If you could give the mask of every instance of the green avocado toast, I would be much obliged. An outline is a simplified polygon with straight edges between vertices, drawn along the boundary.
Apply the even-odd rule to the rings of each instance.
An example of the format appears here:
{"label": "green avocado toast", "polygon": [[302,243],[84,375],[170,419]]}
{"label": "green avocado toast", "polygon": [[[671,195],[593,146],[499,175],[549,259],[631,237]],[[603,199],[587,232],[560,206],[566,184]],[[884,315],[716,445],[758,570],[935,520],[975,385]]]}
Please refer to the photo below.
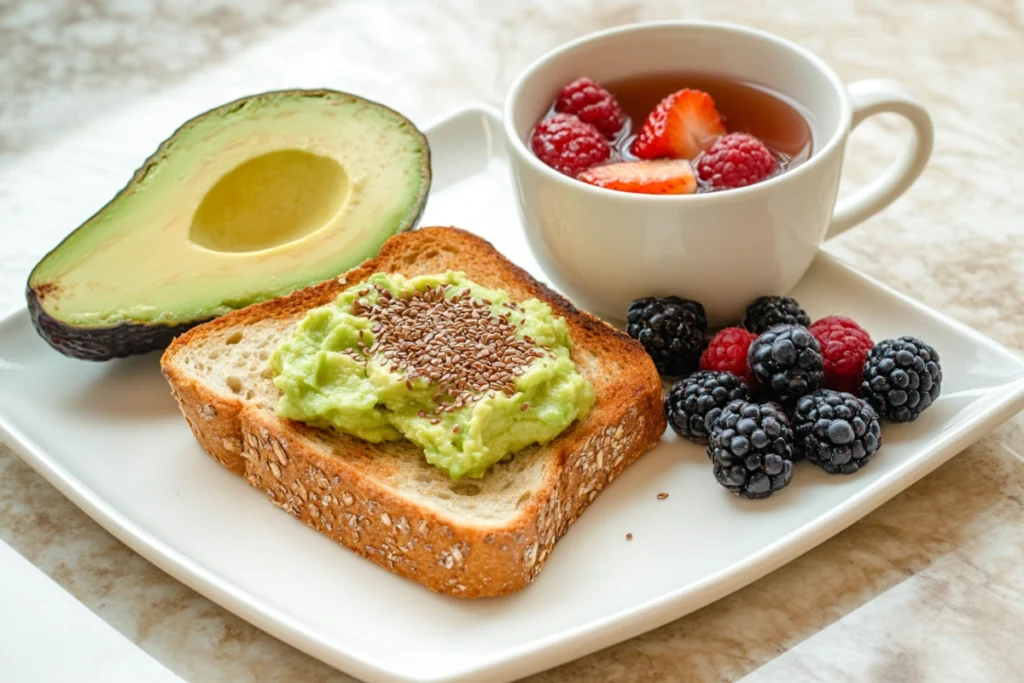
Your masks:
{"label": "green avocado toast", "polygon": [[[637,341],[576,307],[510,262],[482,238],[450,227],[426,227],[390,238],[376,256],[337,278],[231,313],[190,330],[173,341],[160,360],[162,370],[194,436],[208,454],[279,507],[317,531],[392,572],[454,597],[489,597],[516,591],[536,579],[560,539],[607,485],[662,438],[666,426],[661,381],[651,358]],[[389,412],[388,421],[404,438],[389,439],[386,432],[369,433],[343,416],[359,403]],[[275,376],[275,350],[302,338],[312,341],[325,336],[300,355],[308,368]],[[293,382],[309,383],[301,398],[313,423],[281,415]],[[340,325],[310,324],[309,315],[345,317]],[[463,453],[447,463],[431,454],[443,454],[450,445]],[[369,367],[358,369],[337,355],[344,355]],[[339,315],[339,304],[355,314]],[[433,327],[440,343],[427,337]],[[452,467],[463,459],[470,469]]]}
{"label": "green avocado toast", "polygon": [[155,151],[121,192],[44,257],[29,276],[26,296],[35,329],[58,351],[77,358],[100,360],[143,353],[166,346],[175,336],[197,324],[236,309],[328,279],[375,255],[390,236],[414,228],[424,207],[431,180],[429,146],[423,134],[408,120],[384,106],[345,93],[322,90],[270,92],[233,101],[188,121]]}

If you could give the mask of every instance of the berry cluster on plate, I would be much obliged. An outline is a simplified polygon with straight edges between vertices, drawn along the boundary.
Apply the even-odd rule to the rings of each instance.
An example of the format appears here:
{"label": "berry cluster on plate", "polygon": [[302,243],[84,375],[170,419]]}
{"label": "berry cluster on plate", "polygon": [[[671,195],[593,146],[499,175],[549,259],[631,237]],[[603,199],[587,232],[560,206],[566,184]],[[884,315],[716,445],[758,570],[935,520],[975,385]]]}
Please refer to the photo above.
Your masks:
{"label": "berry cluster on plate", "polygon": [[765,296],[749,305],[742,326],[725,328],[710,336],[702,304],[677,297],[637,299],[627,309],[627,333],[644,346],[661,374],[676,379],[664,402],[669,425],[681,436],[706,446],[716,480],[725,488],[745,498],[765,498],[791,483],[796,460],[804,459],[831,474],[853,474],[868,464],[882,445],[881,422],[912,422],[938,398],[943,380],[937,351],[913,335],[873,342],[868,332],[848,317],[830,315],[813,322],[797,301],[789,297]]}
{"label": "berry cluster on plate", "polygon": [[675,195],[740,188],[769,178],[781,170],[781,159],[760,140],[749,133],[728,130],[711,96],[702,90],[684,88],[665,97],[649,115],[636,135],[628,135],[629,119],[616,99],[605,87],[585,76],[568,84],[559,92],[549,114],[536,123],[530,142],[533,152],[543,163],[564,174],[593,185],[609,189],[642,194]]}

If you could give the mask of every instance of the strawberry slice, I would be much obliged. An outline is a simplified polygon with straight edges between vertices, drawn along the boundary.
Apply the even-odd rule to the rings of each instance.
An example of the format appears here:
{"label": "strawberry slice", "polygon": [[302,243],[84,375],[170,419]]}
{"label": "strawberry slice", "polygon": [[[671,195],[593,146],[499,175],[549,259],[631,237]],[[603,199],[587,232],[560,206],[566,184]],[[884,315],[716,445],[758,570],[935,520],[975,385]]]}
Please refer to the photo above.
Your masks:
{"label": "strawberry slice", "polygon": [[714,143],[716,139],[727,131],[710,95],[700,90],[684,89],[671,94],[661,101],[645,122],[631,149],[633,154],[642,159],[653,159],[666,157],[692,160]]}
{"label": "strawberry slice", "polygon": [[623,162],[594,167],[584,171],[577,176],[579,180],[600,187],[627,192],[649,194],[689,194],[695,192],[697,180],[691,164],[687,160],[664,160]]}

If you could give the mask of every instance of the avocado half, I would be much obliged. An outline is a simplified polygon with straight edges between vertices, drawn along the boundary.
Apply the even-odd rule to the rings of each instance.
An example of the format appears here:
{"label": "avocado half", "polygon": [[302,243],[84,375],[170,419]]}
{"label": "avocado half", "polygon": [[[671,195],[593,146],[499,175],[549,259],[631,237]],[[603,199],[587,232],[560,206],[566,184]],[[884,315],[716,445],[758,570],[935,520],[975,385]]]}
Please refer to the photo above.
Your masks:
{"label": "avocado half", "polygon": [[389,236],[414,228],[425,205],[431,179],[429,146],[425,137],[407,118],[382,105],[340,91],[274,91],[239,99],[189,120],[164,142],[111,201],[69,235],[36,265],[29,277],[26,296],[33,324],[41,336],[59,352],[79,359],[102,360],[138,354],[165,347],[175,336],[198,324],[238,308],[334,277],[376,254]]}

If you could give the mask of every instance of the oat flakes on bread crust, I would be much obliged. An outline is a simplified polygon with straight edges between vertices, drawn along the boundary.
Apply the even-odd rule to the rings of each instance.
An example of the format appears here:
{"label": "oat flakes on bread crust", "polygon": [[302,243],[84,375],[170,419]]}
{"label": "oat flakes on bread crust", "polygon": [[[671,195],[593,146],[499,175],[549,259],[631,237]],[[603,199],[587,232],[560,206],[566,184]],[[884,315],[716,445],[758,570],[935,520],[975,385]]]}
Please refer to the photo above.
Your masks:
{"label": "oat flakes on bread crust", "polygon": [[[340,277],[267,302],[252,305],[190,330],[175,340],[162,356],[161,367],[186,419],[201,446],[220,463],[266,493],[272,502],[332,539],[397,574],[417,580],[433,590],[462,598],[502,595],[525,586],[537,576],[558,540],[605,486],[641,454],[656,445],[665,428],[660,380],[652,362],[637,342],[571,304],[507,260],[483,239],[454,228],[434,227],[401,234],[389,239],[376,257]],[[544,448],[531,447],[492,467],[482,479],[455,482],[425,462],[420,451],[408,441],[373,444],[345,435],[278,418],[273,409],[278,396],[265,359],[309,309],[333,302],[342,290],[380,271],[409,276],[442,272],[457,269],[482,286],[504,289],[517,301],[533,297],[545,301],[568,322],[574,345],[573,358],[582,374],[593,384],[598,401],[592,410]]]}

